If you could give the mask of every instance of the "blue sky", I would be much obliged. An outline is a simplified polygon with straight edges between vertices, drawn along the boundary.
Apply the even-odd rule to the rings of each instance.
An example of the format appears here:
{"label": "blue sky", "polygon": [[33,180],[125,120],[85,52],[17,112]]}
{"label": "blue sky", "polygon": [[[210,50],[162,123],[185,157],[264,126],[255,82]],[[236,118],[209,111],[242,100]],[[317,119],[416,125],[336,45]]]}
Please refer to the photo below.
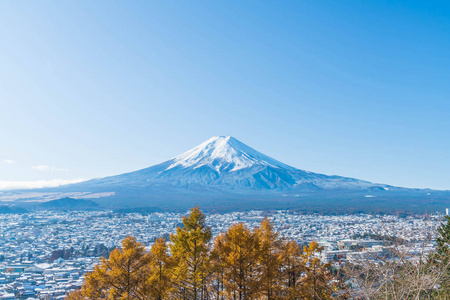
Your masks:
{"label": "blue sky", "polygon": [[212,136],[231,135],[260,151],[295,167],[320,173],[341,175],[400,186],[450,189],[450,4],[446,1],[375,1],[24,1],[0,1],[0,187],[36,186],[117,174],[143,168],[166,160],[197,145]]}

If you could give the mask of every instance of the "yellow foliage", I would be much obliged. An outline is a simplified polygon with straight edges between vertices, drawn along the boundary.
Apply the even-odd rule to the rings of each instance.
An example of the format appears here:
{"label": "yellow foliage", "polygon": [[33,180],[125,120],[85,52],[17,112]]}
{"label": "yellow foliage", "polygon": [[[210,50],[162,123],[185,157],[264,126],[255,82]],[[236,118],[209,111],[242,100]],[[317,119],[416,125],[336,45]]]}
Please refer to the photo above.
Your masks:
{"label": "yellow foliage", "polygon": [[277,299],[282,299],[281,291],[282,287],[281,265],[282,261],[282,242],[278,233],[274,229],[273,223],[266,217],[261,223],[260,227],[255,230],[258,235],[260,240],[260,257],[259,261],[260,269],[260,287],[262,291],[262,295],[268,300]]}
{"label": "yellow foliage", "polygon": [[192,208],[189,216],[184,216],[182,220],[183,227],[178,227],[176,233],[171,235],[171,242],[170,249],[174,260],[173,277],[173,281],[176,283],[178,296],[184,299],[201,299],[206,292],[206,277],[209,271],[209,252],[210,248],[209,243],[212,237],[211,229],[206,225],[205,216],[200,210],[198,206]]}
{"label": "yellow foliage", "polygon": [[83,294],[81,290],[77,290],[79,291],[74,291],[69,294],[65,299],[68,300],[85,300],[86,298]]}
{"label": "yellow foliage", "polygon": [[260,293],[261,288],[259,284],[259,280],[257,275],[259,270],[260,248],[260,239],[257,233],[250,231],[243,223],[238,223],[231,226],[226,233],[218,235],[216,239],[214,251],[218,257],[219,261],[223,267],[224,271],[224,278],[225,294],[234,299],[257,299]]}
{"label": "yellow foliage", "polygon": [[73,292],[66,298],[71,300],[92,299],[160,300],[169,299],[203,300],[210,299],[256,300],[265,299],[269,300],[288,299],[292,300],[303,299],[330,299],[334,288],[331,284],[333,278],[328,264],[322,264],[318,256],[322,249],[315,241],[302,248],[294,241],[286,241],[281,238],[269,219],[264,219],[259,227],[252,231],[241,223],[234,224],[225,232],[219,234],[213,241],[211,250],[211,229],[206,225],[205,216],[198,207],[194,207],[188,216],[183,217],[182,224],[172,236],[169,246],[163,238],[157,238],[149,253],[145,251],[145,246],[131,237],[126,237],[122,242],[122,247],[111,252],[108,259],[103,258],[91,273],[87,274],[82,290]]}
{"label": "yellow foliage", "polygon": [[322,264],[318,256],[318,255],[323,249],[317,242],[313,241],[308,246],[304,246],[301,256],[303,263],[303,269],[304,275],[298,280],[301,298],[306,300],[325,299],[331,299],[331,296],[334,290],[331,284],[332,278],[330,269],[332,264]]}
{"label": "yellow foliage", "polygon": [[172,273],[173,261],[171,257],[168,252],[168,248],[166,243],[163,238],[158,238],[155,242],[151,249],[150,253],[151,261],[149,267],[149,277],[147,283],[149,287],[149,295],[158,300],[167,299],[171,292],[173,288],[172,280],[171,279]]}
{"label": "yellow foliage", "polygon": [[111,252],[109,259],[102,258],[100,264],[95,267],[94,271],[86,276],[86,280],[81,292],[82,296],[91,299],[112,299],[143,300],[152,299],[148,294],[149,289],[148,282],[148,265],[150,261],[150,255],[145,252],[145,248],[143,244],[136,242],[135,238],[131,237],[126,237],[122,242],[122,250],[116,249]]}
{"label": "yellow foliage", "polygon": [[301,256],[302,250],[298,244],[294,241],[288,241],[283,244],[282,249],[282,265],[284,269],[282,274],[283,286],[284,287],[282,293],[285,299],[298,299],[300,293],[299,292],[298,282],[301,277],[304,270],[304,262]]}

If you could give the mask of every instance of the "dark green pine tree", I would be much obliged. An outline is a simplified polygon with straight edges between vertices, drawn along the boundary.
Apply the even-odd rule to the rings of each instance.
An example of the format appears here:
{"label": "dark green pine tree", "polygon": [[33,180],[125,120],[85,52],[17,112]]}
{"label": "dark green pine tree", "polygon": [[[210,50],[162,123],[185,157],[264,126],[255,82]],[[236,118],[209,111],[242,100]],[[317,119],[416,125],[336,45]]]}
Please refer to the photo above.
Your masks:
{"label": "dark green pine tree", "polygon": [[440,273],[439,292],[439,296],[448,299],[447,296],[450,298],[450,216],[445,216],[445,220],[437,230],[437,235],[436,240],[437,246],[434,254],[430,256],[431,260],[430,261],[434,268],[435,268],[436,272]]}

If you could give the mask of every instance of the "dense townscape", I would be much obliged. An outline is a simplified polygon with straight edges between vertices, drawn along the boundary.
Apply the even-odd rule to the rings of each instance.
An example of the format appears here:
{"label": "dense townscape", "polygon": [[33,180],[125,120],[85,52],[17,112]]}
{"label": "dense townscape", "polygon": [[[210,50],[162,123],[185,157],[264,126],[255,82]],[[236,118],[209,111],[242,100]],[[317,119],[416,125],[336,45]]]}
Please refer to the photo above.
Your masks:
{"label": "dense townscape", "polygon": [[[112,249],[120,246],[122,240],[127,236],[132,236],[149,247],[159,237],[167,238],[180,224],[183,213],[153,213],[149,214],[129,213],[117,213],[110,211],[87,211],[65,212],[39,211],[25,214],[10,214],[0,215],[0,299],[63,299],[68,292],[80,288],[83,283],[85,273],[92,271],[101,256],[106,257]],[[260,211],[250,211],[219,214],[207,214],[206,221],[214,236],[228,229],[232,224],[241,222],[252,228],[257,227],[266,215],[271,219],[276,230],[284,237],[300,244],[316,241],[324,248],[320,257],[322,261],[327,262],[352,260],[366,253],[383,253],[385,245],[384,237],[394,237],[415,245],[410,251],[428,251],[434,248],[433,235],[442,221],[443,214],[405,216],[385,215],[346,215],[336,216],[314,215],[303,215],[287,211],[264,212]]]}

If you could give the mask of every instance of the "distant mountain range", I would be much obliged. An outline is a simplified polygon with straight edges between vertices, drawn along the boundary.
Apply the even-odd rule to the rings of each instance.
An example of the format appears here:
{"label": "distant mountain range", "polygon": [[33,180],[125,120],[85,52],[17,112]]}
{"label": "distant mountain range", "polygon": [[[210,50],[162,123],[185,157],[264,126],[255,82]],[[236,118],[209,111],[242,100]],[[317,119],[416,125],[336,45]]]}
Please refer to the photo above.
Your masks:
{"label": "distant mountain range", "polygon": [[412,189],[396,187],[384,184],[379,184],[347,177],[324,175],[294,168],[265,155],[229,136],[212,137],[198,146],[165,162],[137,171],[109,177],[100,178],[56,188],[9,192],[0,197],[18,197],[15,203],[65,196],[72,196],[78,198],[93,198],[104,207],[126,208],[135,207],[155,207],[163,209],[185,209],[195,204],[199,204],[208,209],[223,210],[246,209],[294,209],[307,212],[343,213],[347,212],[422,211],[444,210],[450,203],[450,192],[425,189]]}

